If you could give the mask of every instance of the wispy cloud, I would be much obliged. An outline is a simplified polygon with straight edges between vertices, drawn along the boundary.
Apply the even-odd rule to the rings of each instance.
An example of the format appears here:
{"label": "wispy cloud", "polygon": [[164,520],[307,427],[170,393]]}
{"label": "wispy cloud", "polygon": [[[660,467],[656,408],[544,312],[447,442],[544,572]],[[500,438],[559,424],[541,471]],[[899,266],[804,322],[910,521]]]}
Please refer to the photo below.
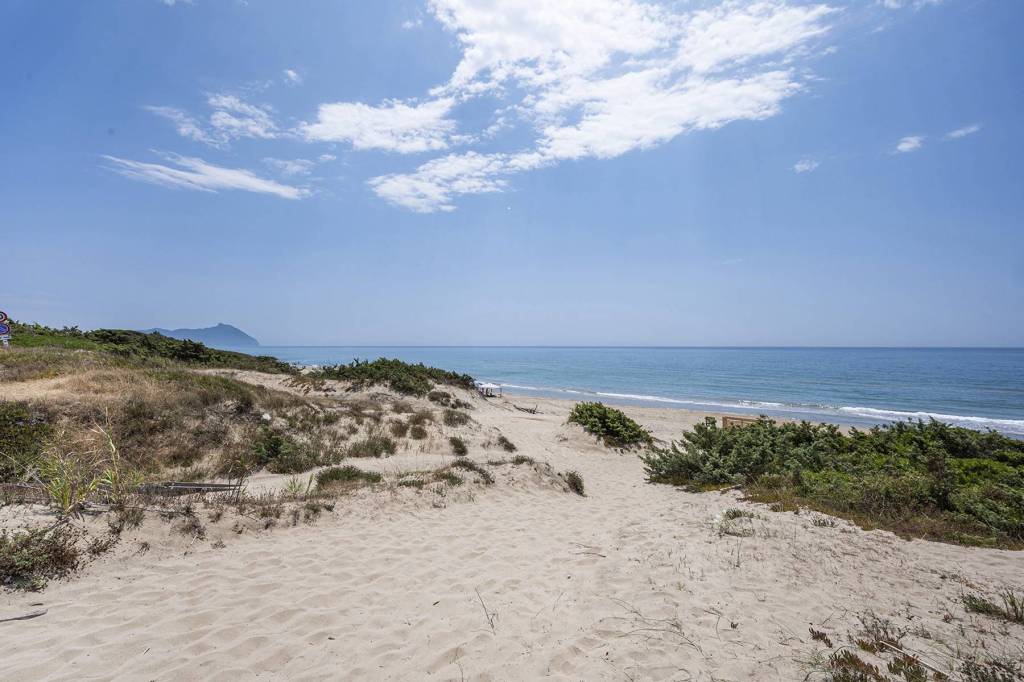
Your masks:
{"label": "wispy cloud", "polygon": [[945,140],[954,140],[963,138],[974,134],[980,131],[982,127],[981,124],[974,124],[956,129],[947,133],[944,137]]}
{"label": "wispy cloud", "polygon": [[301,132],[308,141],[348,142],[356,150],[381,150],[402,153],[412,153],[442,150],[449,146],[456,123],[447,117],[454,104],[453,98],[441,98],[421,104],[409,104],[399,101],[389,101],[377,107],[359,103],[331,103],[320,105],[317,122],[302,125]]}
{"label": "wispy cloud", "polygon": [[817,169],[820,164],[818,161],[811,159],[800,159],[793,167],[793,171],[798,174],[811,172]]}
{"label": "wispy cloud", "polygon": [[181,109],[167,106],[147,106],[143,108],[172,122],[180,136],[216,147],[223,147],[235,139],[246,138],[273,139],[281,134],[273,118],[272,110],[267,105],[252,105],[236,95],[220,93],[207,95],[207,105],[213,110],[207,121],[203,122]]}
{"label": "wispy cloud", "polygon": [[463,56],[448,81],[430,91],[431,99],[419,104],[391,102],[380,108],[356,103],[323,104],[318,121],[303,130],[308,140],[350,141],[355,149],[387,149],[393,151],[432,151],[490,136],[456,138],[450,112],[459,103],[485,96],[505,101],[490,128],[512,127],[505,112],[511,112],[534,131],[534,144],[514,151],[494,153],[463,152],[434,159],[411,171],[372,178],[370,188],[389,202],[420,212],[452,210],[459,195],[505,190],[511,175],[580,158],[610,159],[632,151],[653,147],[686,133],[717,128],[734,121],[764,119],[778,114],[783,101],[804,88],[805,69],[796,69],[795,61],[810,54],[811,43],[829,31],[828,18],[836,11],[824,4],[791,5],[784,0],[730,1],[716,8],[685,12],[632,0],[564,0],[540,10],[532,0],[505,0],[499,7],[481,0],[432,0],[431,8],[442,26],[458,37]]}
{"label": "wispy cloud", "polygon": [[300,85],[303,81],[302,77],[296,70],[292,69],[285,69],[283,72],[284,79],[287,84],[296,85]]}
{"label": "wispy cloud", "polygon": [[911,8],[917,10],[930,5],[938,5],[945,0],[879,0],[879,4],[888,9],[895,10],[906,8]]}
{"label": "wispy cloud", "polygon": [[907,136],[901,139],[897,144],[893,153],[898,154],[903,154],[915,151],[919,149],[923,146],[924,136],[915,135],[913,136]]}
{"label": "wispy cloud", "polygon": [[109,168],[125,177],[165,187],[210,192],[218,192],[222,190],[237,190],[274,195],[288,199],[300,199],[310,195],[309,190],[276,182],[256,175],[249,170],[228,168],[214,165],[199,158],[167,153],[161,154],[162,158],[173,166],[156,163],[149,163],[108,156],[103,157],[111,164]]}

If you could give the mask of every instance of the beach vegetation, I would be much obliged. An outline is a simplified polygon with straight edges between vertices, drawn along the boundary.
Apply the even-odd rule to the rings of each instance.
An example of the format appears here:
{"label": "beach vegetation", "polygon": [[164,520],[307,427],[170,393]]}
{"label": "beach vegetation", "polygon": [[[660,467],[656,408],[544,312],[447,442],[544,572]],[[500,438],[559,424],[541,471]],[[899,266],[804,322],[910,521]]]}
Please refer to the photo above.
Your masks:
{"label": "beach vegetation", "polygon": [[886,528],[902,535],[964,544],[1006,547],[1024,547],[1024,443],[993,432],[980,432],[936,422],[903,422],[844,433],[834,426],[803,423],[776,424],[765,417],[747,425],[721,428],[709,417],[666,448],[653,447],[643,455],[649,482],[682,485],[697,491],[739,485],[752,500],[773,503],[781,509],[797,509],[802,506],[855,521],[863,526]]}
{"label": "beach vegetation", "polygon": [[442,483],[448,486],[452,487],[461,486],[465,481],[459,476],[449,469],[443,469],[435,472],[433,476],[434,480]]}
{"label": "beach vegetation", "polygon": [[315,457],[308,447],[298,441],[287,433],[280,432],[271,427],[265,426],[257,431],[252,444],[252,462],[258,467],[264,467],[272,473],[301,473],[315,467],[318,463]]}
{"label": "beach vegetation", "polygon": [[327,468],[317,473],[316,478],[317,489],[322,490],[340,486],[343,487],[355,485],[376,484],[383,480],[383,476],[377,472],[366,471],[350,465]]}
{"label": "beach vegetation", "polygon": [[965,608],[969,612],[978,613],[1016,623],[1024,624],[1024,593],[1015,591],[1009,588],[1005,588],[998,593],[1001,604],[983,596],[975,594],[965,594],[962,598]]}
{"label": "beach vegetation", "polygon": [[81,553],[77,544],[81,533],[65,523],[50,527],[9,532],[0,529],[0,585],[17,589],[38,590],[45,586],[48,580],[61,577],[75,570],[80,563]]}
{"label": "beach vegetation", "polygon": [[453,427],[459,427],[467,424],[472,420],[467,413],[452,409],[445,409],[443,415],[443,422],[446,426]]}
{"label": "beach vegetation", "polygon": [[468,448],[463,439],[459,437],[453,436],[449,438],[449,443],[451,447],[453,455],[460,457],[462,457],[468,454]]}
{"label": "beach vegetation", "polygon": [[649,432],[620,410],[605,405],[599,402],[581,402],[574,405],[567,422],[579,425],[610,447],[627,449],[652,444],[652,438]]}
{"label": "beach vegetation", "polygon": [[520,465],[529,464],[531,465],[535,463],[534,459],[528,456],[524,455],[516,455],[510,460],[512,464],[517,466]]}
{"label": "beach vegetation", "polygon": [[585,488],[582,476],[577,471],[570,471],[562,475],[571,492],[581,496],[585,496]]}
{"label": "beach vegetation", "polygon": [[0,401],[0,482],[19,480],[27,470],[42,454],[51,430],[43,415],[31,409],[26,402]]}
{"label": "beach vegetation", "polygon": [[469,459],[458,459],[450,464],[448,469],[460,469],[475,473],[485,485],[492,485],[495,481],[494,476],[483,466]]}
{"label": "beach vegetation", "polygon": [[373,432],[368,434],[362,439],[352,442],[347,448],[345,452],[345,457],[356,458],[378,458],[395,454],[397,450],[397,444],[394,439],[380,432]]}
{"label": "beach vegetation", "polygon": [[497,441],[497,445],[507,452],[515,452],[517,449],[516,445],[505,436],[503,435],[499,435]]}
{"label": "beach vegetation", "polygon": [[410,438],[414,440],[423,440],[427,438],[428,434],[426,428],[420,425],[414,425],[410,427],[409,434]]}
{"label": "beach vegetation", "polygon": [[311,373],[315,377],[337,380],[348,382],[354,391],[375,386],[385,386],[398,393],[407,395],[426,396],[437,384],[467,389],[471,389],[475,386],[473,378],[468,375],[426,366],[421,363],[414,364],[395,359],[380,358],[373,361],[355,359],[352,363],[323,367]]}

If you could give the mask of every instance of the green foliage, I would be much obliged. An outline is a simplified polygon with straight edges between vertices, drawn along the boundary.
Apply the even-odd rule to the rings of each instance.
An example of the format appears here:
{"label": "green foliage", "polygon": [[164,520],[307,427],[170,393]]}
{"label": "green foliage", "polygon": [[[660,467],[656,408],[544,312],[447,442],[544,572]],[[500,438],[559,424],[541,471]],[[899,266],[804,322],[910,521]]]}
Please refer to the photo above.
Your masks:
{"label": "green foliage", "polygon": [[194,341],[173,339],[157,333],[145,333],[128,330],[100,329],[84,332],[75,327],[57,329],[35,324],[12,323],[12,347],[23,348],[56,347],[60,348],[97,351],[132,361],[171,361],[191,365],[245,369],[276,373],[294,373],[294,367],[268,356],[253,356],[242,353],[213,349]]}
{"label": "green foliage", "polygon": [[0,531],[0,585],[21,589],[41,589],[48,579],[61,577],[79,566],[80,553],[76,545],[78,537],[72,527],[60,525],[54,528],[12,532]]}
{"label": "green foliage", "polygon": [[384,385],[401,394],[425,396],[438,384],[468,389],[474,388],[474,379],[468,375],[426,366],[421,363],[411,364],[395,359],[380,358],[374,361],[356,360],[349,364],[324,367],[312,373],[312,376],[350,382],[354,389],[366,388],[377,385]]}
{"label": "green foliage", "polygon": [[599,402],[582,402],[575,405],[568,418],[568,422],[580,425],[588,432],[596,436],[610,447],[627,448],[650,444],[652,440],[651,435],[642,427],[620,410],[606,406]]}
{"label": "green foliage", "polygon": [[577,471],[571,471],[564,474],[564,478],[570,490],[576,494],[581,496],[585,496],[585,490],[583,478]]}
{"label": "green foliage", "polygon": [[451,469],[460,469],[472,472],[477,474],[482,482],[486,485],[492,485],[495,481],[494,476],[485,468],[479,464],[469,459],[460,459],[453,462],[448,468]]}
{"label": "green foliage", "polygon": [[252,463],[257,467],[266,467],[268,471],[275,473],[300,473],[315,467],[318,463],[312,453],[304,446],[288,435],[265,426],[258,431],[251,445]]}
{"label": "green foliage", "polygon": [[348,465],[327,468],[319,472],[316,476],[317,489],[327,488],[334,484],[372,484],[379,483],[384,479],[380,473],[361,470],[355,466]]}
{"label": "green foliage", "polygon": [[454,436],[449,438],[449,443],[452,449],[452,453],[456,456],[464,456],[468,454],[468,449],[463,439]]}
{"label": "green foliage", "polygon": [[397,444],[391,437],[378,433],[372,433],[367,435],[364,439],[351,443],[346,451],[346,456],[354,458],[377,458],[389,455],[393,455],[397,449]]}
{"label": "green foliage", "polygon": [[466,413],[451,409],[444,409],[443,422],[446,426],[453,427],[457,427],[465,425],[469,423],[472,419]]}
{"label": "green foliage", "polygon": [[1024,624],[1024,594],[1016,592],[1009,588],[1005,588],[999,594],[1002,604],[998,604],[980,595],[965,594],[962,599],[967,611],[979,613],[1013,622]]}
{"label": "green foliage", "polygon": [[960,543],[1008,546],[1024,546],[1024,443],[993,432],[984,433],[935,422],[904,422],[843,434],[836,426],[805,423],[777,425],[766,418],[745,426],[719,429],[714,418],[709,418],[666,448],[653,448],[643,457],[650,481],[684,485],[702,489],[742,484],[756,500],[799,502],[839,516],[846,516],[865,524],[882,526],[909,535]]}
{"label": "green foliage", "polygon": [[20,402],[0,402],[0,482],[19,480],[27,468],[37,460],[41,454],[45,443],[51,432],[50,427],[41,416],[32,412],[27,404]]}

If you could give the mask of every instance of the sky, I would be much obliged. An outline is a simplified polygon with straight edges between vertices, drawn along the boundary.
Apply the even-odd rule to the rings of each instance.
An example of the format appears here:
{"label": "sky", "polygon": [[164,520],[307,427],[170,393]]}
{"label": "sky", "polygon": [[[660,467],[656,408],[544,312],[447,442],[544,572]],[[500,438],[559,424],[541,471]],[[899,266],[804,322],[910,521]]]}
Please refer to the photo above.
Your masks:
{"label": "sky", "polygon": [[370,2],[235,0],[7,0],[0,5],[0,308],[15,319],[61,326],[137,328],[234,324],[268,345],[745,345],[1024,346],[1024,80],[1024,50],[1018,42],[1024,3],[1001,0],[756,0],[645,2],[638,0],[377,0]]}

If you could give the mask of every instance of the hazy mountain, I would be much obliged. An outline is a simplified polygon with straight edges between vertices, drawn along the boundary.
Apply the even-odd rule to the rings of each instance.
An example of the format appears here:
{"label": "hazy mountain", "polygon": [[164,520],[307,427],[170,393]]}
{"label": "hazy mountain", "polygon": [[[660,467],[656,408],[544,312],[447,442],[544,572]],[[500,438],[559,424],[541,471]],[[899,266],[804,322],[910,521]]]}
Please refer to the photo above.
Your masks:
{"label": "hazy mountain", "polygon": [[258,340],[235,327],[224,323],[219,323],[212,327],[191,329],[185,328],[172,330],[160,328],[141,330],[147,333],[156,332],[175,339],[186,339],[203,343],[212,347],[233,347],[260,346]]}

